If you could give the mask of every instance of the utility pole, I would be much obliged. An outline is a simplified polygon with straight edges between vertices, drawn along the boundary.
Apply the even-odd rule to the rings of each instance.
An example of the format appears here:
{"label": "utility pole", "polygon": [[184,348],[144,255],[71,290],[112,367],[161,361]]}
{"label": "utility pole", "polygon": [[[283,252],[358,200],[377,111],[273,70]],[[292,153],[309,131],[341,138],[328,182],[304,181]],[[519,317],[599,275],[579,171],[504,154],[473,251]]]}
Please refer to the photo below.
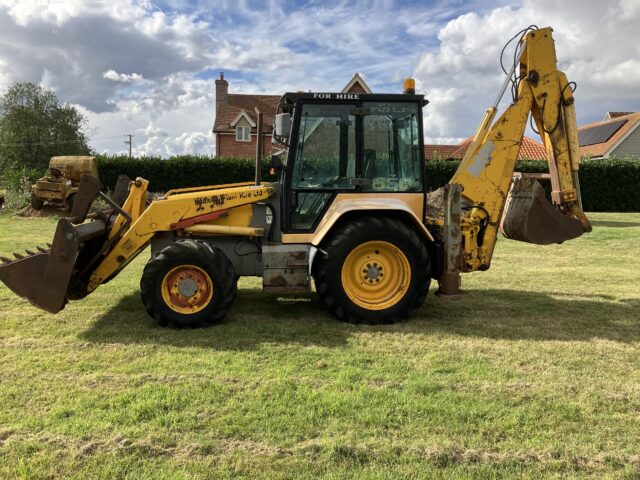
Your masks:
{"label": "utility pole", "polygon": [[129,158],[133,157],[132,156],[132,139],[134,136],[135,135],[128,134],[124,136],[129,138],[128,139],[124,141],[125,145],[128,145],[129,149]]}

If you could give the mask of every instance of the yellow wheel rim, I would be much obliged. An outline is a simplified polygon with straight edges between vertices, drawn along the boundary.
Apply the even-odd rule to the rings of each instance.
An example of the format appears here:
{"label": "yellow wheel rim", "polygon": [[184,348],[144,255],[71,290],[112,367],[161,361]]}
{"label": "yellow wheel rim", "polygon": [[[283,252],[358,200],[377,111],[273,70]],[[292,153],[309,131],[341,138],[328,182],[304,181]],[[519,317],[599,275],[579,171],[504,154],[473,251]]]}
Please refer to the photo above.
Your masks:
{"label": "yellow wheel rim", "polygon": [[371,241],[362,244],[351,251],[344,262],[341,276],[343,288],[350,300],[357,305],[368,310],[381,310],[389,308],[398,303],[408,291],[411,280],[411,268],[408,260],[404,253],[396,246],[388,242],[380,241]]}
{"label": "yellow wheel rim", "polygon": [[163,298],[166,305],[172,310],[178,313],[185,314],[194,314],[204,309],[210,302],[213,296],[213,283],[209,275],[202,269],[193,265],[181,265],[170,270],[163,279],[161,289]]}

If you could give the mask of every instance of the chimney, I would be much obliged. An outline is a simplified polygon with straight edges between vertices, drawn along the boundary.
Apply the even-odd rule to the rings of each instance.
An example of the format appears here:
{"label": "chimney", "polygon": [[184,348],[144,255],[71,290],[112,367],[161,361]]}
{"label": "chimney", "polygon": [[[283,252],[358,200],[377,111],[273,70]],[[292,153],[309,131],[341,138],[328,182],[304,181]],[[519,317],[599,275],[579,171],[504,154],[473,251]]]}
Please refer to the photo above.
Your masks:
{"label": "chimney", "polygon": [[220,78],[215,81],[216,91],[216,105],[226,102],[227,97],[228,93],[228,82],[224,78],[224,72],[220,72]]}

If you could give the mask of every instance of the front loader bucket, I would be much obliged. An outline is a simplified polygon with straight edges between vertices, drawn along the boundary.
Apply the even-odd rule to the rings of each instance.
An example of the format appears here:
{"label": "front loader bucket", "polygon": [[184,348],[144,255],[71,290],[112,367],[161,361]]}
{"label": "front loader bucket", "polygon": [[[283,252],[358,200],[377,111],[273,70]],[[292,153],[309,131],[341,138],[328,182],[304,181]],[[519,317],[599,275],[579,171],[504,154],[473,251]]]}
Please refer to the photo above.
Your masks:
{"label": "front loader bucket", "polygon": [[580,236],[588,230],[583,225],[580,220],[562,212],[547,200],[544,189],[535,178],[522,177],[514,180],[508,195],[500,226],[500,230],[506,238],[542,245],[560,243]]}
{"label": "front loader bucket", "polygon": [[63,309],[66,302],[67,291],[80,246],[80,237],[73,225],[67,220],[62,217],[59,221],[53,241],[49,248],[37,247],[36,251],[27,250],[27,255],[15,253],[15,260],[0,256],[0,280],[19,296],[24,298],[34,305],[50,313],[56,313]]}

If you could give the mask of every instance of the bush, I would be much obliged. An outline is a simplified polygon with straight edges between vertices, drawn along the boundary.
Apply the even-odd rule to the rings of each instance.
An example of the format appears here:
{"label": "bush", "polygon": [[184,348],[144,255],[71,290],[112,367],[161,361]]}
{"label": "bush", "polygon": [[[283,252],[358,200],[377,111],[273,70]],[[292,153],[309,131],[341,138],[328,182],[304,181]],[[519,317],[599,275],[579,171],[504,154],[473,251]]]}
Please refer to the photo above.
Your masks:
{"label": "bush", "polygon": [[7,190],[0,190],[0,196],[4,196],[4,202],[3,207],[0,211],[2,213],[13,213],[23,208],[28,205],[29,201],[29,196],[24,192],[20,190],[9,189]]}
{"label": "bush", "polygon": [[[215,185],[254,180],[254,159],[224,158],[217,158],[206,156],[178,156],[167,159],[156,157],[129,158],[125,156],[110,156],[98,155],[98,162],[101,180],[106,187],[111,188],[115,185],[118,175],[125,174],[132,178],[139,176],[151,181],[151,191],[162,192],[175,188]],[[620,159],[594,160],[588,159],[582,160],[580,176],[583,203],[586,211],[640,211],[640,158],[624,158]],[[426,162],[426,182],[429,190],[434,190],[442,186],[452,177],[459,165],[459,161],[434,160]],[[522,160],[517,163],[516,170],[528,173],[542,173],[548,171],[547,162],[537,160]],[[267,173],[266,164],[263,170],[263,180],[273,180]]]}
{"label": "bush", "polygon": [[580,180],[583,203],[586,211],[640,212],[640,158],[627,157],[601,160],[589,159],[582,161],[580,172]]}
{"label": "bush", "polygon": [[[636,212],[640,211],[640,158],[636,157],[627,157],[623,158],[595,159],[586,158],[582,160],[579,175],[582,200],[585,211],[595,211]],[[459,165],[460,161],[427,161],[426,166],[426,177],[429,190],[433,190],[442,186],[450,179]],[[527,173],[543,173],[548,172],[548,166],[546,161],[536,160],[523,160],[517,162],[516,171]],[[543,182],[544,186],[548,188],[548,182]]]}
{"label": "bush", "polygon": [[9,169],[0,175],[0,184],[9,189],[14,190],[22,190],[25,184],[34,184],[38,178],[41,178],[45,173],[35,169],[25,168],[21,169]]}
{"label": "bush", "polygon": [[[208,156],[194,156],[184,155],[163,159],[159,157],[149,157],[129,158],[125,156],[110,156],[98,155],[97,160],[99,168],[100,180],[107,188],[114,188],[118,175],[126,175],[133,179],[140,177],[150,180],[150,190],[158,192],[163,192],[175,188],[194,187],[251,181],[254,179],[255,160],[251,159],[229,158],[216,158]],[[263,170],[263,178],[267,179],[267,166]]]}

